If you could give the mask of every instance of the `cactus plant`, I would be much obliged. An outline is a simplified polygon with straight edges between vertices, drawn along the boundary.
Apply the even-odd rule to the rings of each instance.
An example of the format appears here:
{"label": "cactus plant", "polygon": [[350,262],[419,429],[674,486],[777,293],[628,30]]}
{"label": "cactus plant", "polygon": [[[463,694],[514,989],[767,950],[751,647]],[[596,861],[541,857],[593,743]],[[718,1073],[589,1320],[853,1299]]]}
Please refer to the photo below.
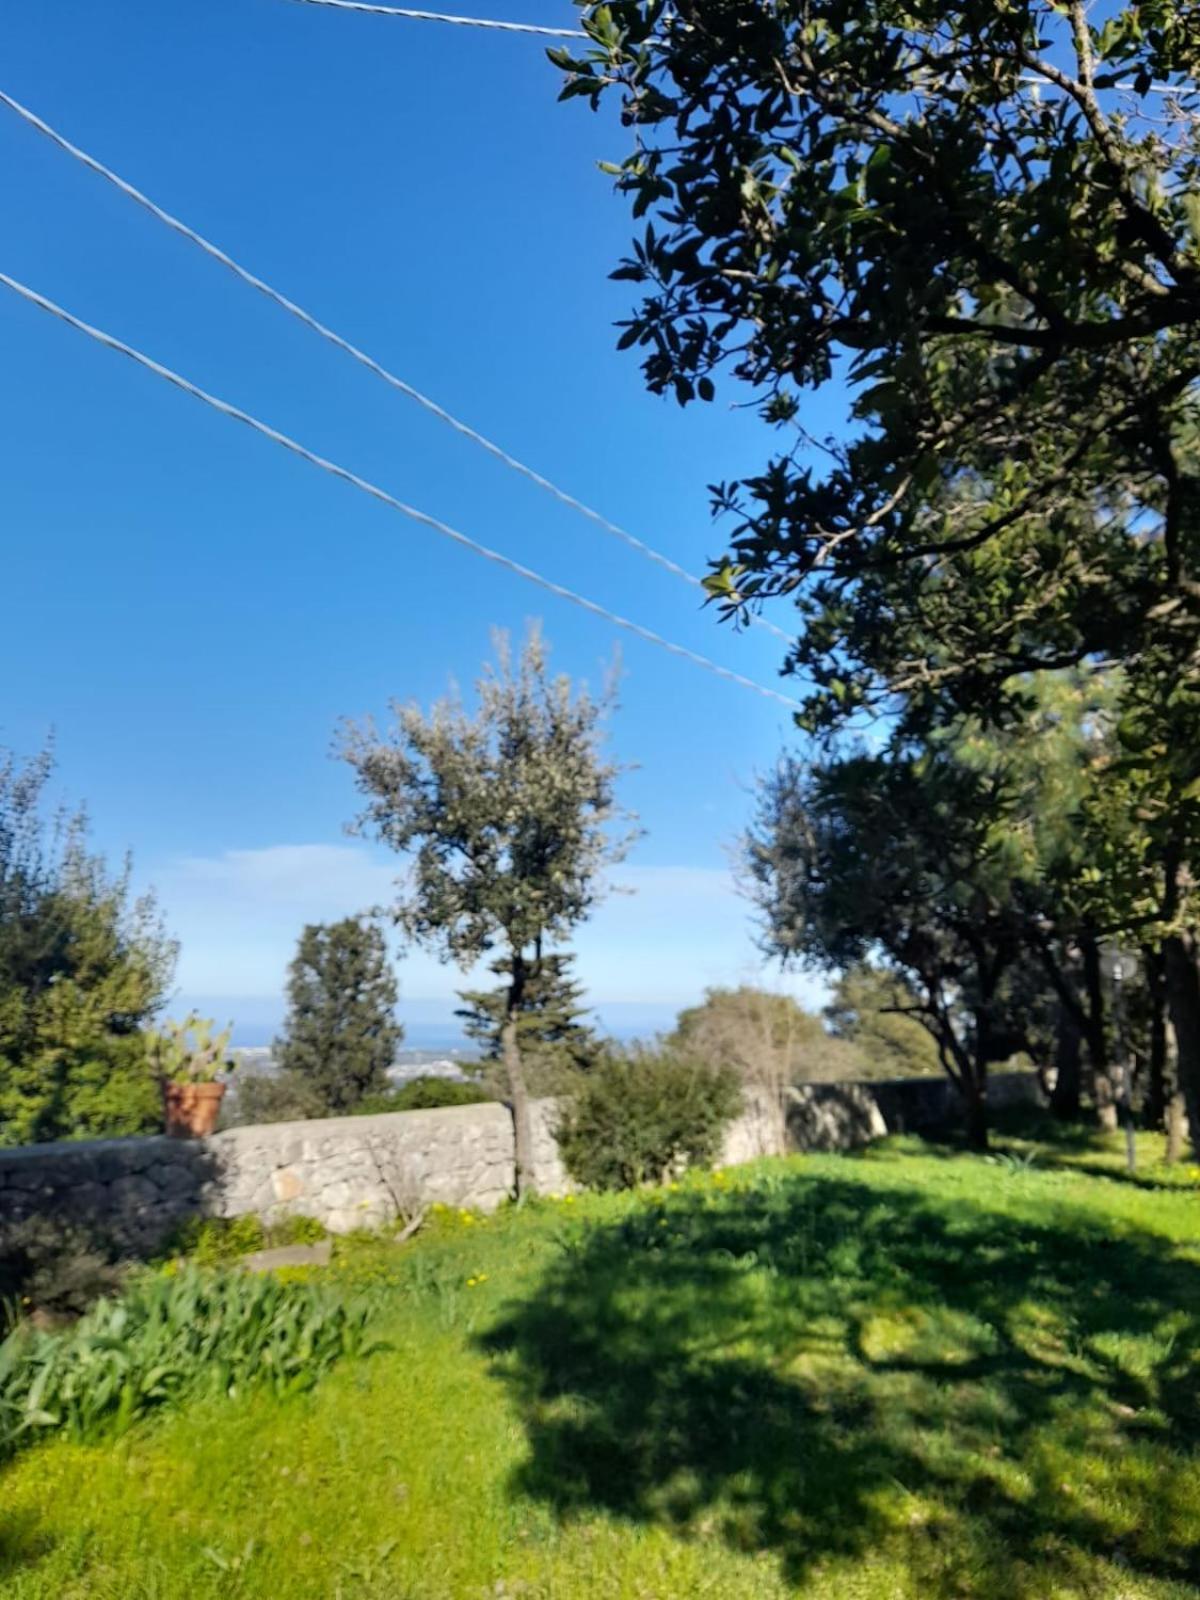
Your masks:
{"label": "cactus plant", "polygon": [[222,1072],[233,1071],[235,1063],[227,1055],[232,1032],[232,1023],[218,1033],[214,1020],[201,1018],[194,1010],[181,1022],[167,1020],[162,1031],[148,1033],[146,1037],[147,1056],[152,1070],[161,1081],[193,1084],[214,1082]]}

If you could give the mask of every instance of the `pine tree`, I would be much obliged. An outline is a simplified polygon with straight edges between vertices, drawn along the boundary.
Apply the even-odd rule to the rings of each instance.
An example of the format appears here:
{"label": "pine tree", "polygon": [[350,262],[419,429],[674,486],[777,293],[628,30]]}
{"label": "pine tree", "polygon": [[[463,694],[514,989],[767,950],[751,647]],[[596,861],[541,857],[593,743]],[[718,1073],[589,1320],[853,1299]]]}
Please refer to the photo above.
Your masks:
{"label": "pine tree", "polygon": [[[595,1060],[599,1044],[591,1027],[583,1020],[588,1010],[581,1003],[584,990],[569,971],[574,958],[567,954],[550,954],[535,959],[522,996],[522,1007],[517,1019],[517,1037],[531,1086],[536,1091],[557,1089],[568,1073],[588,1068]],[[490,970],[504,981],[495,989],[458,992],[464,1006],[455,1012],[463,1021],[465,1035],[481,1045],[484,1075],[488,1067],[501,1061],[503,1052],[502,1036],[511,982],[511,960],[502,958],[490,964]]]}
{"label": "pine tree", "polygon": [[383,1092],[388,1086],[387,1073],[404,1032],[394,1016],[398,993],[381,931],[375,925],[353,916],[334,923],[305,925],[290,969],[288,985],[289,1010],[284,1037],[276,1043],[274,1053],[283,1074],[301,1080],[317,1092],[329,1112],[349,1112],[367,1095]]}

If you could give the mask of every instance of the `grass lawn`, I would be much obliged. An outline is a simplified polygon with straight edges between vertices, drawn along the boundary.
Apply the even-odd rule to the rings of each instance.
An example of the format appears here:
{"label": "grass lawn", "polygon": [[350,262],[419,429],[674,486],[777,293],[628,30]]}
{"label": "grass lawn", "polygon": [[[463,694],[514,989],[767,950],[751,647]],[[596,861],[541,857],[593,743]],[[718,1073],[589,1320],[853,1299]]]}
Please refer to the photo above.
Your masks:
{"label": "grass lawn", "polygon": [[1009,1141],[989,1160],[897,1139],[857,1156],[772,1160],[649,1195],[542,1202],[483,1221],[448,1215],[406,1247],[352,1240],[332,1269],[349,1292],[376,1295],[382,1352],[338,1370],[309,1395],[280,1403],[260,1394],[191,1408],[100,1447],[45,1445],[0,1470],[0,1594],[12,1600],[175,1600],[258,1595],[290,1600],[576,1600],[811,1597],[1163,1600],[1200,1596],[1200,1190],[1195,1169],[1168,1173],[1143,1139],[1144,1172],[1131,1182],[1106,1143]]}

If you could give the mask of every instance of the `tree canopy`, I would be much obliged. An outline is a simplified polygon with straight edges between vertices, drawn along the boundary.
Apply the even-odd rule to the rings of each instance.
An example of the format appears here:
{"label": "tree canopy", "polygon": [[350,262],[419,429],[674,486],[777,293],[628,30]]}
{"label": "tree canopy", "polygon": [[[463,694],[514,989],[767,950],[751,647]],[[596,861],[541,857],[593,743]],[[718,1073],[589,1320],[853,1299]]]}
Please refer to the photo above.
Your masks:
{"label": "tree canopy", "polygon": [[[1164,973],[1194,1135],[1200,1150],[1200,877],[1200,268],[1200,28],[1194,3],[1128,0],[1097,15],[1080,0],[854,0],[615,0],[584,8],[591,47],[555,51],[567,97],[617,98],[634,147],[610,168],[640,223],[632,252],[615,272],[641,294],[618,342],[641,353],[647,385],[687,403],[711,400],[725,382],[743,389],[784,439],[760,469],[712,490],[730,532],[707,586],[726,617],[781,599],[793,606],[794,642],[784,668],[802,678],[802,728],[828,737],[879,717],[897,759],[888,785],[932,781],[943,737],[1037,718],[1037,687],[1049,674],[1120,675],[1103,762],[1113,787],[1079,799],[1080,851],[1059,850],[1038,889],[1049,928],[1084,927],[1083,970],[1096,954],[1099,934],[1141,943]],[[973,801],[959,774],[936,808],[968,807],[952,837],[969,836]],[[1079,998],[1057,960],[1058,998],[1069,1011]],[[1096,983],[1089,981],[1093,1054],[1101,1048]],[[1030,914],[1034,881],[1024,873],[1019,911]],[[820,393],[823,423],[813,423],[809,394]],[[912,766],[923,748],[935,766]]]}
{"label": "tree canopy", "polygon": [[868,1076],[897,1077],[941,1072],[941,1067],[936,1044],[929,1031],[912,1017],[919,997],[903,977],[863,960],[845,968],[836,975],[824,1013],[833,1036],[858,1048]]}
{"label": "tree canopy", "polygon": [[747,863],[764,924],[763,943],[769,953],[837,970],[860,964],[877,951],[918,993],[910,1013],[930,1031],[944,1067],[964,1096],[973,1143],[986,1145],[986,1086],[988,1063],[1013,1053],[1001,983],[1020,956],[1021,944],[1003,841],[991,828],[997,790],[949,759],[854,756],[806,772],[786,761],[762,790],[757,823],[747,838]]}
{"label": "tree canopy", "polygon": [[[1075,684],[1055,674],[1027,685],[1032,710],[1018,723],[991,729],[967,722],[906,748],[841,756],[804,767],[788,760],[763,788],[757,825],[748,838],[748,861],[769,952],[837,970],[839,990],[829,1013],[836,1029],[856,1035],[861,1025],[853,991],[891,986],[893,1001],[875,1012],[903,1028],[905,1012],[929,1029],[951,1074],[970,1096],[985,1091],[987,1065],[1021,1050],[1046,1067],[1057,1057],[1056,1107],[1077,1112],[1080,1093],[1078,1045],[1086,1045],[1092,1099],[1108,1119],[1116,1117],[1115,1073],[1127,1064],[1122,1040],[1116,1037],[1112,989],[1102,970],[1131,923],[1127,895],[1135,891],[1147,846],[1144,822],[1125,805],[1111,806],[1115,741],[1108,699],[1092,677]],[[1162,1029],[1162,976],[1152,917],[1141,929],[1146,939],[1138,965],[1147,1074],[1146,1098],[1160,1124],[1171,1093],[1163,1045],[1147,1042]],[[969,1069],[960,1058],[964,1049],[976,1059]]]}
{"label": "tree canopy", "polygon": [[[950,6],[913,0],[616,0],[585,12],[595,50],[556,52],[570,96],[618,96],[636,148],[612,171],[647,228],[615,275],[645,287],[620,343],[642,350],[647,384],[684,402],[711,398],[722,375],[749,386],[765,416],[791,436],[762,472],[714,491],[736,525],[711,591],[729,609],[788,594],[799,608],[792,664],[812,678],[808,722],[826,727],[860,707],[900,700],[976,708],[1020,673],[1110,656],[1133,659],[1160,701],[1166,663],[1188,660],[1197,643],[1197,377],[1200,372],[1200,126],[1194,76],[1200,54],[1194,6],[1127,3],[1097,27],[1081,0],[980,0]],[[805,389],[843,397],[847,418],[840,443],[805,428]],[[1186,758],[1188,782],[1200,774],[1200,755]]]}
{"label": "tree canopy", "polygon": [[72,1137],[102,1137],[149,1132],[161,1127],[159,1088],[146,1065],[141,1031],[164,1004],[177,949],[165,933],[153,896],[133,897],[129,861],[114,873],[89,846],[84,812],[52,814],[45,807],[45,790],[53,765],[48,753],[24,765],[10,754],[0,759],[0,1144],[19,1144]]}

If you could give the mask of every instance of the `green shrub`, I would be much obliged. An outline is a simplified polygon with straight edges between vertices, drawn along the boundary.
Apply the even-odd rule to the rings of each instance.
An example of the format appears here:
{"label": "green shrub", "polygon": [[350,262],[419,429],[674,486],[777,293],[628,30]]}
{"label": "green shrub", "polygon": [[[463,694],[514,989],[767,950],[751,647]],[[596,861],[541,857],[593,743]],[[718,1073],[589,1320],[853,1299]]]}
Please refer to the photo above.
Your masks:
{"label": "green shrub", "polygon": [[719,1149],[723,1130],[741,1107],[741,1092],[736,1075],[726,1067],[702,1064],[673,1053],[640,1049],[607,1058],[588,1074],[578,1093],[565,1105],[556,1135],[564,1164],[573,1179],[595,1189],[621,1189],[661,1180],[682,1165],[709,1165]]}
{"label": "green shrub", "polygon": [[241,1257],[262,1249],[290,1245],[315,1243],[326,1237],[326,1229],[317,1219],[301,1215],[289,1216],[266,1225],[256,1214],[230,1218],[189,1218],[172,1234],[164,1252],[167,1257],[186,1257],[197,1266],[214,1267],[233,1264]]}
{"label": "green shrub", "polygon": [[55,1431],[86,1441],[111,1428],[121,1428],[162,1407],[199,1394],[234,1394],[261,1383],[282,1394],[309,1388],[337,1358],[363,1353],[366,1312],[362,1304],[351,1308],[320,1286],[279,1283],[272,1275],[211,1272],[190,1265],[175,1275],[143,1273],[119,1299],[102,1301],[70,1329],[56,1334],[21,1325],[0,1344],[0,1456]]}
{"label": "green shrub", "polygon": [[291,1121],[319,1119],[329,1115],[328,1107],[314,1086],[296,1073],[267,1074],[243,1072],[235,1079],[231,1094],[227,1094],[222,1106],[221,1127],[249,1126]]}
{"label": "green shrub", "polygon": [[317,1218],[298,1214],[281,1219],[266,1226],[264,1230],[265,1244],[271,1247],[287,1245],[304,1245],[318,1243],[327,1237],[327,1229]]}
{"label": "green shrub", "polygon": [[79,1316],[99,1298],[116,1292],[128,1268],[118,1260],[112,1250],[78,1225],[37,1215],[25,1220],[0,1223],[0,1332],[8,1309],[11,1321],[34,1312],[54,1317]]}
{"label": "green shrub", "polygon": [[355,1107],[355,1114],[373,1114],[437,1108],[485,1102],[493,1097],[476,1084],[429,1075],[413,1078],[399,1088],[390,1092],[366,1097]]}

